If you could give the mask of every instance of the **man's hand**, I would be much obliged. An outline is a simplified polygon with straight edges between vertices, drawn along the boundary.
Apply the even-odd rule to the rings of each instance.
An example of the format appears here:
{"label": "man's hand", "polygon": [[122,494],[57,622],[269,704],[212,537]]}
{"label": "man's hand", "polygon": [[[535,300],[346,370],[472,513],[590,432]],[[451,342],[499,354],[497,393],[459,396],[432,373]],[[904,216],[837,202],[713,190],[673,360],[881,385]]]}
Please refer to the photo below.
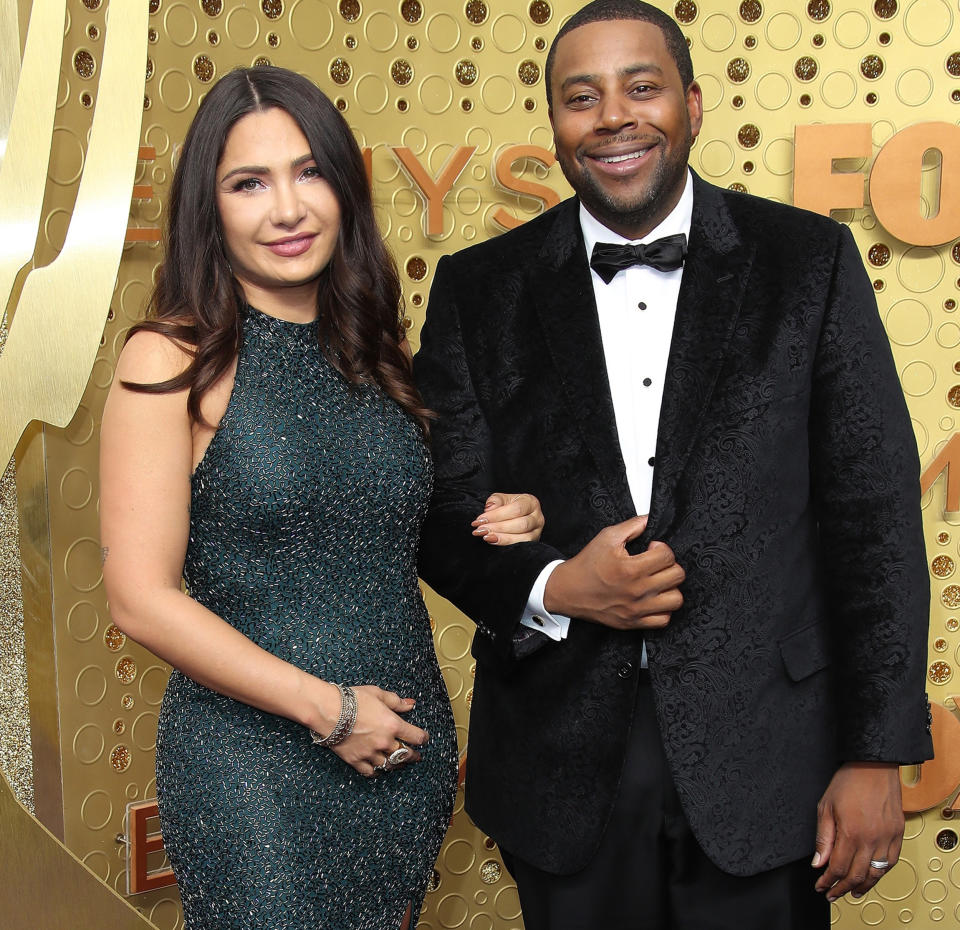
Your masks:
{"label": "man's hand", "polygon": [[[898,861],[904,830],[899,767],[892,763],[851,762],[845,764],[836,772],[819,803],[816,848],[812,866],[825,869],[815,885],[817,891],[824,892],[831,903],[850,891],[857,898],[864,894]],[[871,860],[889,862],[888,868],[880,869],[871,866]]]}
{"label": "man's hand", "polygon": [[678,587],[686,578],[670,547],[662,542],[652,541],[647,550],[639,555],[629,555],[625,545],[643,532],[647,524],[647,515],[642,515],[603,529],[577,555],[557,566],[548,580],[544,594],[544,607],[548,612],[585,619],[617,629],[647,629],[664,627],[669,621],[670,615],[684,603]]}

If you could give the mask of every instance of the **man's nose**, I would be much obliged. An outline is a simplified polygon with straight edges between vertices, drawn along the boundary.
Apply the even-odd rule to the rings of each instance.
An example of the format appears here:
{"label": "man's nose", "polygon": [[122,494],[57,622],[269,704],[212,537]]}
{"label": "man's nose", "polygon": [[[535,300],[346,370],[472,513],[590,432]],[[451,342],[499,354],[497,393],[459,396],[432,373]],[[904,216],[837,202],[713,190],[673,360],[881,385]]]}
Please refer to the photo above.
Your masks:
{"label": "man's nose", "polygon": [[596,127],[598,131],[607,132],[616,132],[636,125],[636,120],[627,101],[618,96],[605,96],[600,101],[595,110],[596,118]]}

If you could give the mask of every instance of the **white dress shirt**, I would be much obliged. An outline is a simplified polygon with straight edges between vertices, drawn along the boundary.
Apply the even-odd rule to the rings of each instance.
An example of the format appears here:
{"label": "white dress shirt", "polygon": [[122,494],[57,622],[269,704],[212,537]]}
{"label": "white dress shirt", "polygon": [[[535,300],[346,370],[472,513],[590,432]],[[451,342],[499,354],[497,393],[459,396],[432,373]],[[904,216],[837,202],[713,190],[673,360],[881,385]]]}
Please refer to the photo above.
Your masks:
{"label": "white dress shirt", "polygon": [[[633,504],[638,515],[649,513],[663,389],[683,269],[663,273],[643,264],[619,271],[608,285],[592,268],[591,274],[619,442]],[[580,217],[588,262],[595,243],[638,244],[683,232],[689,240],[693,202],[692,177],[688,171],[685,188],[677,205],[661,224],[640,240],[628,240],[605,227],[580,204]],[[521,623],[558,641],[567,636],[570,618],[547,612],[542,602],[549,575],[562,559],[546,565],[534,584]],[[645,648],[642,664],[646,665]]]}

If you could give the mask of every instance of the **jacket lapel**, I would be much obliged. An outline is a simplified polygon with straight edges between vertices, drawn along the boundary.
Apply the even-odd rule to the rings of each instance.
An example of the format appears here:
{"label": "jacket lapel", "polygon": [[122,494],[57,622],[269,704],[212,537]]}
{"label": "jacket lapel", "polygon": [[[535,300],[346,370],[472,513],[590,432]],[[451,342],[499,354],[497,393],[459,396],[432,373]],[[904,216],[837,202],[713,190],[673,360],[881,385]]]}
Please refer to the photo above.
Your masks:
{"label": "jacket lapel", "polygon": [[558,208],[556,221],[546,237],[529,277],[530,288],[548,351],[559,372],[568,406],[595,461],[599,473],[624,520],[634,512],[618,437],[593,288],[579,221],[579,202],[573,197]]}
{"label": "jacket lapel", "polygon": [[650,521],[645,536],[663,539],[674,519],[674,491],[689,457],[711,399],[738,315],[753,259],[753,249],[745,248],[718,189],[695,177],[694,204],[689,247],[682,278],[665,382],[659,425]]}

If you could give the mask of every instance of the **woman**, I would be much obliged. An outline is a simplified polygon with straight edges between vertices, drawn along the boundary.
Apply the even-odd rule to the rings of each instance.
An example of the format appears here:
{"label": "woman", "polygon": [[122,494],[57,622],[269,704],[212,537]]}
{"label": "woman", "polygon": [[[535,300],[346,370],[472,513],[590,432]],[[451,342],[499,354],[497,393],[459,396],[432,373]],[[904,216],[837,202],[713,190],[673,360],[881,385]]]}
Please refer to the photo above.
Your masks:
{"label": "woman", "polygon": [[[135,327],[121,355],[103,419],[101,449],[101,523],[105,579],[113,619],[123,630],[174,666],[160,716],[157,751],[157,787],[164,841],[180,886],[187,930],[231,928],[385,928],[413,926],[451,813],[458,762],[453,722],[416,576],[416,545],[431,486],[426,416],[410,377],[409,352],[398,325],[399,281],[376,228],[361,156],[344,120],[312,82],[290,72],[268,67],[227,74],[207,95],[186,138],[171,190],[168,241],[148,321]],[[493,495],[475,532],[498,544],[538,537],[542,520],[536,500],[526,495]]]}

